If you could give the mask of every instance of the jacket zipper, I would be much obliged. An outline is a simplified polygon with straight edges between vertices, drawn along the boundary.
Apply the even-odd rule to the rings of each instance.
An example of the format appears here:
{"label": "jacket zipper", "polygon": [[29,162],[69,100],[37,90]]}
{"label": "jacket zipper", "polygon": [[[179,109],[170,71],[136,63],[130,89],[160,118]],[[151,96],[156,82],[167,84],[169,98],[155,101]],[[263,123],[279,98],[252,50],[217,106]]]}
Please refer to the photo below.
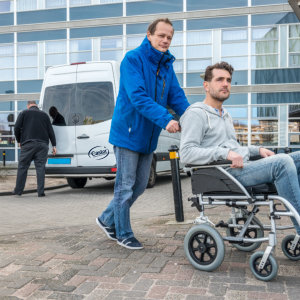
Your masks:
{"label": "jacket zipper", "polygon": [[[158,75],[160,71],[160,64],[164,56],[164,53],[161,57],[160,61],[159,61],[156,73],[155,86],[155,102],[157,102],[157,83]],[[150,139],[148,152],[150,152],[152,140],[154,132],[154,128],[153,126],[152,131],[151,137]]]}
{"label": "jacket zipper", "polygon": [[164,92],[165,86],[165,80],[163,77],[163,88],[161,96],[161,99],[163,99]]}

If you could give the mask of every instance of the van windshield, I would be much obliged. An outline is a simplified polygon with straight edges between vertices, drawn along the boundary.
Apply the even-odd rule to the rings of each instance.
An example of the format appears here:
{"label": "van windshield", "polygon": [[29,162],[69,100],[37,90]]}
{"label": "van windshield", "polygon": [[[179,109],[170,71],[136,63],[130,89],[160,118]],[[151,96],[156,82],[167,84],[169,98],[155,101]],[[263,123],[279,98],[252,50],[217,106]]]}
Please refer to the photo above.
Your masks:
{"label": "van windshield", "polygon": [[62,126],[89,125],[99,123],[111,119],[113,114],[114,106],[114,99],[112,82],[89,82],[83,83],[61,85],[46,87],[43,104],[43,110],[51,116],[52,122],[53,125]]}

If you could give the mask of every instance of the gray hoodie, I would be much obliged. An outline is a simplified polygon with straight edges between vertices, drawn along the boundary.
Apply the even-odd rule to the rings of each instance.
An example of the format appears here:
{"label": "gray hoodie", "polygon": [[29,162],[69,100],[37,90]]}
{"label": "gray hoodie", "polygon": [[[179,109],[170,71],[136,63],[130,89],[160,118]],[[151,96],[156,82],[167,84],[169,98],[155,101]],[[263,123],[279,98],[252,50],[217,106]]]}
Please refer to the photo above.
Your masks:
{"label": "gray hoodie", "polygon": [[244,162],[248,161],[251,156],[259,155],[259,147],[255,146],[244,147],[246,146],[240,146],[236,139],[236,137],[232,119],[228,112],[225,109],[222,117],[220,115],[214,108],[201,102],[197,102],[188,107],[187,109],[180,119],[181,129],[180,158],[181,162],[188,164],[207,164],[217,160],[226,160],[230,150],[240,154],[243,158]]}

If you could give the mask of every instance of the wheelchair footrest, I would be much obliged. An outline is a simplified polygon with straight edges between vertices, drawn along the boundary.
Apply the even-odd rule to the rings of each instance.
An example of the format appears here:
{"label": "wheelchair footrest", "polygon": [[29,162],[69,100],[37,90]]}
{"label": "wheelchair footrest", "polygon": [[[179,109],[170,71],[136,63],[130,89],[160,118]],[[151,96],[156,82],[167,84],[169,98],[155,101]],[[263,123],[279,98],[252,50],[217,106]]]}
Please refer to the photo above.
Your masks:
{"label": "wheelchair footrest", "polygon": [[223,240],[228,241],[230,243],[242,243],[243,241],[243,237],[223,237]]}

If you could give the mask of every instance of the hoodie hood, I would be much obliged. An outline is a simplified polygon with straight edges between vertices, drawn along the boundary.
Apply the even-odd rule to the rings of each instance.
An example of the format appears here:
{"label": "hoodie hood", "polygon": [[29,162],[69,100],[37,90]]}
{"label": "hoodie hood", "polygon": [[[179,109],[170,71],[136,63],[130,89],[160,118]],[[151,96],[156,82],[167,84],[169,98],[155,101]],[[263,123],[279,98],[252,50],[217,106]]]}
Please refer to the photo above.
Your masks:
{"label": "hoodie hood", "polygon": [[217,117],[225,118],[223,119],[228,118],[232,123],[232,119],[228,112],[225,108],[221,108],[223,109],[223,113],[222,117],[220,115],[214,108],[202,102],[197,102],[187,108],[190,109],[195,110],[200,109],[202,109],[205,114],[207,118],[207,123],[208,121],[209,128],[212,128],[211,121],[211,115],[215,116],[213,118],[217,116]]}

